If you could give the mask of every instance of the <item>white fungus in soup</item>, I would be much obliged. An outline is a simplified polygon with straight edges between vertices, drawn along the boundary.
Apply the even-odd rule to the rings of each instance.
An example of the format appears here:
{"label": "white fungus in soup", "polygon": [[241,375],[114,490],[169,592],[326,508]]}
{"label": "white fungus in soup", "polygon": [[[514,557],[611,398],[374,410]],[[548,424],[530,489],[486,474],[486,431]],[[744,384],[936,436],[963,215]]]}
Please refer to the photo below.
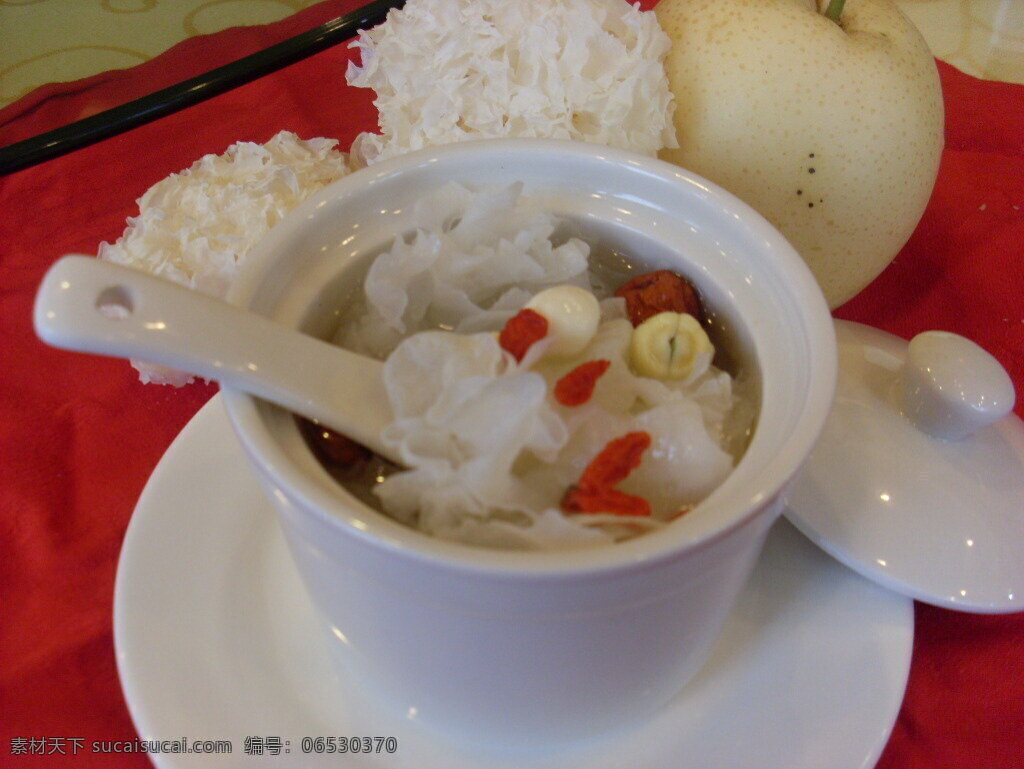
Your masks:
{"label": "white fungus in soup", "polygon": [[606,284],[615,271],[606,265],[590,265],[591,246],[581,238],[559,236],[564,224],[522,191],[522,185],[472,190],[451,182],[415,205],[409,230],[372,261],[361,294],[346,310],[335,341],[349,349],[386,359],[383,378],[395,418],[382,436],[405,466],[397,469],[343,438],[305,423],[304,432],[318,457],[351,492],[405,524],[442,539],[498,548],[547,549],[607,544],[660,528],[688,511],[724,480],[740,456],[753,423],[752,389],[715,364],[731,358],[715,352],[700,299],[687,281],[664,270],[637,278],[627,287]]}

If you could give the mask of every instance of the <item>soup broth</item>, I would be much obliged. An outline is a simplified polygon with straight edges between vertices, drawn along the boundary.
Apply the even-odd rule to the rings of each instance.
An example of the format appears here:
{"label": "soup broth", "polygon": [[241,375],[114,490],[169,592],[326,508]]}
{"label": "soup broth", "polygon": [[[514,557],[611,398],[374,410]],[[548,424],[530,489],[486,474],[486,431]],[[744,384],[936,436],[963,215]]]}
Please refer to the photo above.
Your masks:
{"label": "soup broth", "polygon": [[[543,506],[553,508],[537,519],[512,505],[490,509],[484,522],[478,510],[467,513],[470,525],[454,524],[439,534],[422,525],[419,512],[389,510],[381,492],[388,480],[409,472],[318,426],[299,419],[302,434],[319,461],[338,482],[360,501],[411,525],[447,538],[500,547],[552,547],[597,544],[624,539],[657,528],[699,502],[695,499],[671,516],[643,521],[589,511],[585,516],[566,512],[565,497],[548,500]],[[711,432],[718,434],[717,445],[729,455],[733,467],[740,459],[754,431],[760,390],[756,362],[743,328],[718,307],[726,306],[712,285],[699,285],[698,291],[703,308],[701,325],[715,348],[710,371],[727,373],[730,406]],[[431,330],[494,336],[517,313],[528,293],[509,298],[505,288],[487,294],[486,289],[470,298],[485,310],[467,323],[451,314],[426,312],[421,323],[406,328],[403,334],[391,329],[382,334],[369,291],[356,292],[339,315],[336,341],[358,352],[384,357],[405,337]],[[638,275],[667,268],[679,271],[678,260],[662,246],[653,243],[650,252],[639,256],[629,252],[605,232],[595,233],[593,225],[563,220],[548,236],[554,249],[582,238],[589,252],[585,273],[571,276],[569,282],[586,285],[602,303],[602,314],[615,320],[615,291]],[[533,485],[542,486],[552,479],[534,453],[526,452],[514,462],[514,474],[525,472]],[[552,514],[568,521],[587,520],[579,529],[598,530],[603,537],[583,537],[578,542],[561,530],[563,523],[552,523]],[[543,532],[516,542],[516,531],[551,529],[550,543]],[[501,533],[492,537],[485,524],[492,521]],[[576,461],[578,471],[586,461],[597,462],[596,455]],[[362,285],[371,285],[373,266]],[[580,483],[586,481],[588,469],[584,468]],[[570,424],[575,416],[563,409]],[[465,529],[473,533],[464,537],[459,532]],[[411,235],[401,239],[408,247]],[[452,227],[450,215],[444,226]],[[629,478],[621,486],[629,487]]]}

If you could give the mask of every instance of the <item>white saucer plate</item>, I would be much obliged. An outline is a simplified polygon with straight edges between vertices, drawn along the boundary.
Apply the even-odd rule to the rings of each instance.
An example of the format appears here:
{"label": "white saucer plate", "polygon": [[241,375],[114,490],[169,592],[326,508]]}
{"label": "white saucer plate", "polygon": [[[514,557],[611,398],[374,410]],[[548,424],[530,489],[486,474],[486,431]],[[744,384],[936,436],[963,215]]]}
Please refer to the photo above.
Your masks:
{"label": "white saucer plate", "polygon": [[[142,740],[227,740],[233,754],[163,753],[150,756],[160,769],[248,766],[422,769],[589,769],[723,767],[864,769],[876,764],[902,702],[912,651],[913,602],[868,582],[823,554],[784,521],[780,521],[708,664],[683,692],[656,716],[638,726],[569,745],[500,750],[456,743],[421,726],[413,713],[396,713],[329,663],[326,643],[274,517],[232,433],[217,396],[199,412],[163,457],[139,501],[121,553],[115,596],[115,638],[119,673],[132,716]],[[341,755],[309,752],[352,737],[370,737],[371,752]],[[246,737],[253,751],[263,745],[263,756],[246,755]]]}

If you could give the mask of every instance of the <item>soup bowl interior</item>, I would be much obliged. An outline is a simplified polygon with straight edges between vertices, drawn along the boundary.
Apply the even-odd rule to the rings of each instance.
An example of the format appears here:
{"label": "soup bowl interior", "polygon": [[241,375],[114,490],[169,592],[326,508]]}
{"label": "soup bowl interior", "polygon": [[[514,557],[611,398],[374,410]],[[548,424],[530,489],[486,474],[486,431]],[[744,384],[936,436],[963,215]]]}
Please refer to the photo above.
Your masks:
{"label": "soup bowl interior", "polygon": [[[441,541],[420,533],[357,501],[316,461],[290,413],[227,388],[223,395],[235,431],[278,511],[297,564],[323,619],[338,657],[403,707],[436,714],[442,727],[473,717],[475,735],[568,739],[629,720],[666,702],[699,667],[754,562],[786,489],[815,442],[831,404],[835,379],[835,343],[828,309],[810,272],[789,244],[752,209],[700,177],[660,161],[592,145],[542,140],[487,140],[411,153],[353,173],[323,190],[287,216],[252,253],[232,291],[231,300],[318,337],[331,338],[371,259],[407,231],[409,212],[416,201],[449,180],[473,187],[523,182],[524,193],[540,200],[602,258],[634,260],[646,269],[670,268],[694,282],[756,394],[759,414],[742,460],[722,484],[689,514],[658,531],[616,545],[545,552],[497,551]],[[619,623],[643,633],[647,660],[622,662],[630,644]],[[510,635],[524,642],[509,648]]]}

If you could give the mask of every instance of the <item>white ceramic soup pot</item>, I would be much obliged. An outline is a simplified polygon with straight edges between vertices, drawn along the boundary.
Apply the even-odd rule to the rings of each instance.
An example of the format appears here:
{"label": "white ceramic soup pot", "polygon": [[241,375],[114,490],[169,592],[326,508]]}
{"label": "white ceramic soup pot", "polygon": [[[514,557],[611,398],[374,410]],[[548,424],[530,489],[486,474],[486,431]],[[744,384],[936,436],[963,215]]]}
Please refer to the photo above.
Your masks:
{"label": "white ceramic soup pot", "polygon": [[676,695],[702,665],[753,566],[792,480],[817,439],[831,404],[836,373],[835,338],[826,302],[804,262],[778,232],[744,203],[703,179],[664,162],[585,143],[541,140],[485,140],[418,151],[355,172],[321,191],[286,217],[251,254],[230,298],[288,326],[328,338],[369,260],[405,231],[411,204],[451,179],[469,186],[524,182],[524,194],[539,197],[599,249],[635,256],[650,268],[670,268],[690,278],[733,340],[738,356],[760,378],[759,409],[752,441],[732,474],[694,510],[660,530],[615,545],[546,552],[492,550],[437,540],[362,504],[331,478],[304,442],[290,413],[236,391],[223,392],[231,422],[275,507],[299,571],[317,609],[337,661],[392,705],[445,732],[508,744],[573,740],[623,727],[653,712]]}

